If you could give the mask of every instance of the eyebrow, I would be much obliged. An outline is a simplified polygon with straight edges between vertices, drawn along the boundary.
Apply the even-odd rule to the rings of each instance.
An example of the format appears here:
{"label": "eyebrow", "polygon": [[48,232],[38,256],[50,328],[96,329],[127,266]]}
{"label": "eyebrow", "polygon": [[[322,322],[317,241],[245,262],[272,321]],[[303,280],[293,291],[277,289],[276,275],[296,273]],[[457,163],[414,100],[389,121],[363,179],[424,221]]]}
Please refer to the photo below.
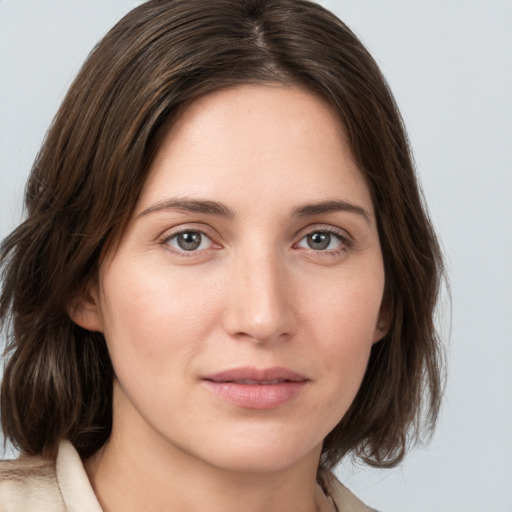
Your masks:
{"label": "eyebrow", "polygon": [[[230,218],[234,217],[234,212],[223,204],[219,202],[210,200],[175,198],[171,198],[159,202],[149,207],[141,212],[137,217],[142,217],[156,211],[171,209],[200,213]],[[366,222],[371,223],[371,217],[367,210],[360,206],[345,201],[337,200],[331,200],[300,206],[292,211],[292,217],[307,217],[327,213],[341,211],[354,213],[364,218]]]}
{"label": "eyebrow", "polygon": [[293,210],[292,216],[299,217],[305,217],[340,211],[352,213],[359,215],[364,218],[367,223],[371,224],[371,217],[368,211],[362,207],[345,201],[337,200],[331,200],[322,202],[304,205]]}
{"label": "eyebrow", "polygon": [[156,211],[171,209],[200,213],[225,217],[234,217],[234,212],[221,203],[209,200],[198,200],[175,198],[171,198],[159,202],[149,207],[141,212],[138,217],[144,216]]}

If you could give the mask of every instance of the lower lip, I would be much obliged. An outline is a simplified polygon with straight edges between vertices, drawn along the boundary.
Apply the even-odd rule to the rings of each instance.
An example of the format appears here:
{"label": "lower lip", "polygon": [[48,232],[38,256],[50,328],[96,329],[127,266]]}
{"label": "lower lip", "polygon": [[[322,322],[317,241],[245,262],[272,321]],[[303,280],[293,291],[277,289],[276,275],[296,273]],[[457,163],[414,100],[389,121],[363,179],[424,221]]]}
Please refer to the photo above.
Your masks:
{"label": "lower lip", "polygon": [[208,380],[203,380],[202,383],[217,395],[234,405],[242,408],[263,410],[268,409],[275,409],[294,399],[304,388],[308,381],[286,381],[276,384],[243,384],[232,382],[219,382]]}

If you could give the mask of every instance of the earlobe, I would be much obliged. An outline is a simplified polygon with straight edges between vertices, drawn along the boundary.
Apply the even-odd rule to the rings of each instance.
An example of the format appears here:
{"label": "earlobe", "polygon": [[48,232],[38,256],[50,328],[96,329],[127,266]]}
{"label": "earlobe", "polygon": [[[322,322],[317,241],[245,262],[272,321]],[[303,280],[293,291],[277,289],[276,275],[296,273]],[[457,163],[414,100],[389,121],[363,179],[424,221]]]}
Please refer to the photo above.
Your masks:
{"label": "earlobe", "polygon": [[101,312],[98,299],[98,290],[97,286],[91,286],[77,296],[67,308],[67,313],[73,322],[85,329],[90,331],[99,332],[103,332],[103,324]]}
{"label": "earlobe", "polygon": [[391,325],[391,317],[389,305],[388,300],[383,304],[382,304],[377,323],[374,330],[373,339],[374,344],[378,342],[384,338],[388,333],[390,329]]}
{"label": "earlobe", "polygon": [[374,330],[373,341],[374,344],[380,341],[385,337],[389,330],[389,326],[386,322],[379,318],[378,322]]}

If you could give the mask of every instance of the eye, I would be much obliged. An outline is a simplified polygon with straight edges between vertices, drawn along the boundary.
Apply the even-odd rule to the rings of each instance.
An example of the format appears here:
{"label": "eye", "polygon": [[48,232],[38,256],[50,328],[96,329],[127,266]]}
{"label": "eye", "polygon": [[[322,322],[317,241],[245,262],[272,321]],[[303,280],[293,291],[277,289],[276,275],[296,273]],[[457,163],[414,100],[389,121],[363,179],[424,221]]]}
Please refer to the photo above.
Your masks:
{"label": "eye", "polygon": [[346,242],[342,236],[332,232],[319,230],[317,231],[311,232],[302,238],[296,246],[300,248],[311,249],[315,251],[338,251],[342,249]]}
{"label": "eye", "polygon": [[164,242],[171,247],[179,251],[192,252],[207,249],[211,247],[212,243],[211,239],[206,235],[199,231],[190,230],[177,233],[165,239]]}

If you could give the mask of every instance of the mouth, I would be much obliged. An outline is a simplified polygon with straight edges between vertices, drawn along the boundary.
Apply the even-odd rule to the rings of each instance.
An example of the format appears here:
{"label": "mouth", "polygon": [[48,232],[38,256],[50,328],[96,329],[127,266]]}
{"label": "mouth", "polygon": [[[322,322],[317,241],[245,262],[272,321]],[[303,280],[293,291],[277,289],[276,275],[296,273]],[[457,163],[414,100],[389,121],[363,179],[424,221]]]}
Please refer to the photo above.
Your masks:
{"label": "mouth", "polygon": [[289,369],[280,367],[264,369],[258,369],[250,367],[242,367],[205,376],[201,379],[203,384],[218,397],[238,407],[246,409],[255,409],[259,410],[279,408],[292,401],[297,397],[310,381],[307,377]]}
{"label": "mouth", "polygon": [[297,381],[287,380],[281,380],[277,379],[271,380],[256,380],[246,379],[242,379],[241,380],[237,380],[215,381],[212,382],[229,382],[238,384],[253,385],[273,385],[282,383],[287,382],[295,382]]}
{"label": "mouth", "polygon": [[251,367],[242,367],[223,371],[203,377],[204,380],[209,380],[213,382],[232,382],[251,385],[268,385],[277,384],[281,382],[299,382],[309,380],[305,376],[288,368],[280,367],[275,367],[264,369],[259,369]]}

